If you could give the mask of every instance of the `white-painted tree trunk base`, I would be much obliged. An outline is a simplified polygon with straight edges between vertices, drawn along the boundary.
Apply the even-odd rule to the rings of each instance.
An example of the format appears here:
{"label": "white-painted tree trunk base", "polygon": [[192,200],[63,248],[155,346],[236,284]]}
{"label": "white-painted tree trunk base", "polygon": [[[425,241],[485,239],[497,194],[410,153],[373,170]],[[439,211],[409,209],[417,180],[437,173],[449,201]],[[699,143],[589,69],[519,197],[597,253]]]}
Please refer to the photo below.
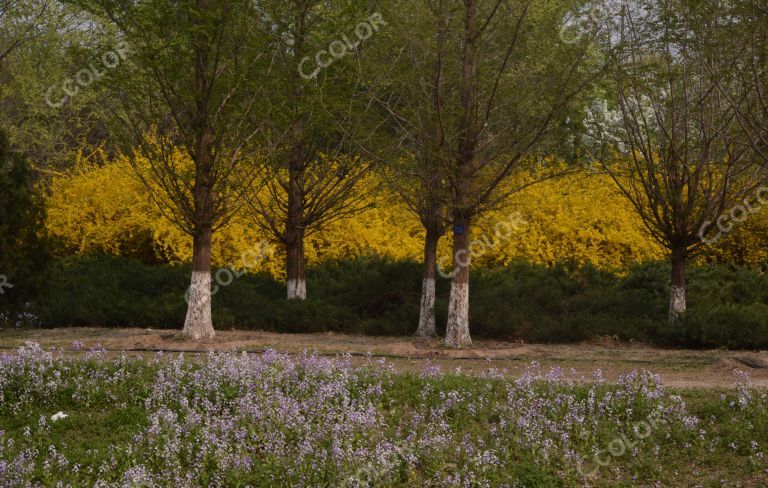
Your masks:
{"label": "white-painted tree trunk base", "polygon": [[436,284],[434,278],[427,278],[423,280],[422,288],[420,314],[419,324],[415,336],[424,338],[436,336],[435,299],[435,290]]}
{"label": "white-painted tree trunk base", "polygon": [[292,279],[287,281],[287,298],[290,300],[306,300],[306,281],[303,279],[298,280]]}
{"label": "white-painted tree trunk base", "polygon": [[687,307],[686,302],[686,294],[685,287],[673,285],[671,287],[669,317],[670,323],[674,323],[685,315]]}
{"label": "white-painted tree trunk base", "polygon": [[183,335],[194,340],[212,339],[215,334],[212,322],[211,311],[211,276],[210,272],[203,272],[193,271],[190,284],[188,308],[183,331]]}
{"label": "white-painted tree trunk base", "polygon": [[469,285],[466,283],[452,283],[450,296],[447,327],[445,341],[446,346],[456,348],[464,346],[468,346],[472,344],[469,329]]}

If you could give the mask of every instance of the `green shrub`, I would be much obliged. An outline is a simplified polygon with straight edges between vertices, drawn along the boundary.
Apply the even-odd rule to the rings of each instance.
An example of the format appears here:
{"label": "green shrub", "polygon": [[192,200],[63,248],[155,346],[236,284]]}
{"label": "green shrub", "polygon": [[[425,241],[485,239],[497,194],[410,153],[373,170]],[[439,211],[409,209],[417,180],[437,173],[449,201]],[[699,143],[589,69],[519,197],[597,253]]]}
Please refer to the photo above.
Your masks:
{"label": "green shrub", "polygon": [[[667,321],[669,267],[663,262],[639,266],[623,278],[588,266],[561,265],[549,267],[519,262],[502,269],[475,271],[472,276],[470,311],[471,333],[476,337],[511,339],[549,343],[574,342],[607,336],[679,347],[761,348],[768,346],[768,278],[758,271],[724,266],[691,268],[689,275],[689,313],[683,322],[670,326]],[[267,330],[281,332],[341,332],[374,335],[412,335],[418,321],[422,266],[413,262],[398,262],[376,259],[326,263],[308,270],[308,301],[286,301],[284,284],[264,274],[246,274],[219,288],[212,298],[215,327]],[[32,309],[46,326],[124,326],[180,329],[183,325],[186,309],[184,298],[190,271],[188,266],[149,266],[136,260],[108,257],[67,258],[52,265],[45,279],[44,290]],[[437,313],[439,328],[445,324],[450,284],[448,280],[438,280]]]}
{"label": "green shrub", "polygon": [[768,347],[768,305],[763,303],[739,304],[733,303],[713,306],[701,309],[692,309],[684,324],[685,336],[678,339],[679,343],[700,347],[722,347],[743,349]]}
{"label": "green shrub", "polygon": [[178,328],[183,325],[186,309],[184,298],[185,286],[188,282],[189,268],[180,266],[149,267],[137,260],[111,257],[88,257],[84,258],[68,258],[57,262],[49,269],[41,296],[34,308],[45,326],[77,326],[98,325],[120,327]]}
{"label": "green shrub", "polygon": [[42,276],[49,257],[47,241],[44,235],[44,223],[45,211],[41,197],[35,189],[32,171],[23,156],[11,150],[4,133],[0,130],[0,313],[21,312],[25,302],[34,297],[38,284],[38,279]]}

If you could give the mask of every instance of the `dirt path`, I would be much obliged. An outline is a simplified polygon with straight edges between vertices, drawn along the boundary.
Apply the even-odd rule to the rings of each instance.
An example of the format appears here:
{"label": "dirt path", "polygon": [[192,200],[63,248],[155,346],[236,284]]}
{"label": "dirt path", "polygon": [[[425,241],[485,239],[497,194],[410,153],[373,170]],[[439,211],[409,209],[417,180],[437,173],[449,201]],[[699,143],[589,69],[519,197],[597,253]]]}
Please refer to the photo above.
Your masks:
{"label": "dirt path", "polygon": [[532,345],[499,341],[477,340],[471,348],[460,350],[445,349],[439,340],[420,340],[408,337],[375,337],[334,334],[280,334],[256,331],[218,331],[215,341],[197,342],[184,341],[175,330],[85,328],[30,330],[0,330],[0,350],[7,352],[29,340],[37,342],[46,347],[56,346],[71,351],[74,340],[83,342],[86,348],[99,344],[111,352],[128,351],[135,353],[161,350],[168,351],[262,351],[269,348],[288,353],[317,352],[321,354],[341,354],[350,353],[360,356],[368,354],[386,357],[400,369],[421,371],[427,358],[434,364],[439,364],[443,371],[459,371],[464,374],[479,374],[489,368],[504,370],[512,377],[520,374],[530,362],[537,361],[545,368],[557,366],[569,371],[573,369],[577,377],[590,378],[594,370],[599,368],[611,380],[628,371],[645,369],[661,375],[666,385],[674,387],[732,387],[734,383],[733,371],[737,369],[750,372],[752,384],[768,388],[768,353],[714,350],[708,351],[659,349],[641,344],[625,344],[610,340],[573,345]]}

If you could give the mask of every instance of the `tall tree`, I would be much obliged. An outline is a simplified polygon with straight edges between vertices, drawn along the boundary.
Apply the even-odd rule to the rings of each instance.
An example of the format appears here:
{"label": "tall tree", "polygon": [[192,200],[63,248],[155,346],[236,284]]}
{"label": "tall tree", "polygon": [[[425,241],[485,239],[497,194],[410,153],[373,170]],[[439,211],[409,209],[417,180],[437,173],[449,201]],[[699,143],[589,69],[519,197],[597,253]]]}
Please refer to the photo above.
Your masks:
{"label": "tall tree", "polygon": [[0,0],[0,64],[13,51],[35,37],[50,5],[53,0]]}
{"label": "tall tree", "polygon": [[342,1],[331,4],[321,0],[293,0],[286,2],[272,2],[266,10],[274,28],[275,39],[279,46],[270,79],[264,82],[270,86],[270,104],[266,111],[269,117],[276,149],[268,159],[263,179],[258,180],[248,202],[256,224],[285,246],[286,258],[287,299],[306,299],[306,287],[304,242],[307,237],[329,223],[359,211],[363,206],[357,187],[372,165],[349,151],[351,144],[339,124],[348,124],[350,119],[346,102],[352,94],[354,79],[343,58],[321,71],[316,63],[323,53],[330,58],[329,49],[341,57],[344,50],[346,56],[353,57],[363,42],[380,27],[369,22],[370,15],[359,2]]}
{"label": "tall tree", "polygon": [[[424,230],[423,265],[419,319],[415,336],[425,338],[437,336],[435,307],[437,272],[437,253],[440,240],[446,233],[448,224],[448,198],[445,172],[441,160],[447,153],[443,114],[446,92],[446,74],[452,72],[449,55],[449,31],[452,14],[449,0],[440,0],[434,3],[415,2],[408,12],[387,11],[389,43],[383,43],[377,57],[363,68],[373,71],[376,64],[384,74],[368,87],[368,93],[377,103],[382,111],[381,118],[389,122],[382,125],[384,135],[379,139],[389,140],[391,146],[384,149],[383,172],[389,185],[399,196],[411,212],[417,216]],[[402,44],[395,60],[384,47],[394,42]],[[434,56],[424,56],[429,52],[434,52]]]}
{"label": "tall tree", "polygon": [[[255,156],[255,145],[264,121],[259,112],[265,93],[259,81],[267,76],[272,50],[267,33],[270,27],[260,3],[247,0],[187,0],[171,3],[161,0],[130,2],[107,0],[75,0],[81,5],[118,28],[120,35],[130,46],[131,76],[115,76],[113,80],[122,105],[117,119],[129,131],[123,133],[128,147],[138,147],[142,158],[135,158],[137,173],[166,216],[193,238],[192,273],[188,307],[183,334],[195,340],[214,337],[211,314],[211,241],[213,233],[227,223],[240,204],[242,189],[255,177],[254,172],[244,170],[244,161]],[[192,169],[180,163],[179,152],[192,159]]]}
{"label": "tall tree", "polygon": [[[471,344],[469,328],[469,277],[471,246],[470,233],[472,221],[479,215],[501,202],[518,188],[507,183],[534,159],[535,149],[556,123],[562,120],[570,103],[589,85],[593,52],[590,47],[591,34],[568,45],[560,40],[561,19],[565,18],[567,5],[557,1],[498,0],[487,2],[476,0],[418,1],[396,3],[383,12],[391,27],[392,45],[397,46],[380,64],[383,72],[370,95],[390,118],[389,129],[402,148],[398,156],[410,158],[434,177],[438,206],[445,205],[452,226],[454,263],[445,343],[453,348]],[[397,66],[407,66],[410,71],[397,71]]]}
{"label": "tall tree", "polygon": [[[615,33],[622,38],[612,66],[618,116],[594,116],[595,126],[611,156],[601,157],[606,169],[635,209],[650,233],[668,250],[672,267],[670,291],[669,320],[674,323],[686,313],[686,263],[702,244],[704,237],[714,230],[720,217],[747,198],[766,178],[766,165],[757,164],[748,137],[739,125],[737,115],[748,101],[727,73],[727,59],[720,50],[728,47],[720,27],[725,12],[716,5],[682,0],[647,0],[623,11],[622,31]],[[607,129],[606,118],[620,121],[614,130]],[[710,39],[697,38],[696,32],[705,32]]]}
{"label": "tall tree", "polygon": [[[424,338],[436,336],[435,299],[437,271],[437,250],[439,241],[446,231],[447,200],[444,174],[437,152],[443,143],[440,124],[436,122],[435,101],[442,97],[445,54],[447,40],[448,0],[440,0],[440,6],[429,2],[413,2],[406,11],[401,9],[402,5],[381,5],[382,9],[374,14],[382,27],[376,38],[357,60],[357,68],[353,71],[361,81],[359,88],[353,92],[359,113],[365,113],[368,125],[356,119],[354,126],[343,129],[355,141],[365,157],[378,163],[379,177],[383,178],[390,190],[394,191],[411,212],[417,216],[425,231],[423,271],[419,320],[415,335]],[[433,22],[437,15],[443,20],[438,27]],[[436,47],[435,57],[426,54]]]}
{"label": "tall tree", "polygon": [[[717,73],[721,93],[733,107],[738,121],[756,155],[768,164],[768,5],[765,1],[755,0],[739,0],[730,3],[725,15],[720,15],[726,19],[719,27],[724,34],[718,37],[722,42],[718,58],[709,58],[709,74]],[[706,32],[705,27],[696,31],[698,41],[704,43],[711,42],[711,33]],[[721,66],[727,66],[727,70],[717,69]],[[722,80],[731,80],[723,84]]]}
{"label": "tall tree", "polygon": [[18,306],[24,300],[33,295],[36,279],[42,275],[48,257],[44,235],[44,224],[45,210],[42,198],[36,190],[33,175],[21,152],[12,151],[6,138],[0,131],[0,217],[0,289],[0,307],[9,304]]}
{"label": "tall tree", "polygon": [[[38,178],[65,170],[76,160],[76,154],[85,145],[99,146],[106,151],[114,151],[105,123],[114,104],[112,89],[101,76],[108,69],[124,69],[125,63],[117,52],[121,47],[113,32],[96,26],[91,16],[78,8],[55,1],[34,0],[27,2],[9,2],[24,5],[23,13],[17,13],[16,30],[26,33],[25,41],[15,43],[16,48],[8,53],[4,61],[0,61],[0,101],[4,115],[0,124],[14,147],[22,148],[30,165],[36,172]],[[105,55],[111,68],[104,66]]]}

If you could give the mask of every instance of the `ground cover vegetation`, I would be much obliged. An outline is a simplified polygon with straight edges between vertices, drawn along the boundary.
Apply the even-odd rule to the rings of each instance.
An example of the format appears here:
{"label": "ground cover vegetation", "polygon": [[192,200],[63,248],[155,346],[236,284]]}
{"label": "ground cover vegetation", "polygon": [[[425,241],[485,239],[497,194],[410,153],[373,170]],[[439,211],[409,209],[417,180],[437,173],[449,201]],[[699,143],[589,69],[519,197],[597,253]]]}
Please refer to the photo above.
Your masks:
{"label": "ground cover vegetation", "polygon": [[630,486],[674,483],[681,478],[706,486],[759,483],[768,477],[764,456],[768,425],[765,393],[749,387],[748,374],[741,372],[734,378],[738,389],[671,392],[663,387],[661,378],[641,370],[624,375],[614,384],[605,382],[598,370],[588,382],[558,368],[543,370],[534,362],[518,380],[507,379],[490,364],[481,382],[425,363],[422,373],[399,373],[382,359],[353,363],[349,357],[287,356],[270,350],[260,355],[217,353],[194,357],[158,355],[141,359],[107,355],[96,345],[77,342],[70,348],[80,352],[46,351],[33,342],[0,357],[0,475],[8,486],[88,485],[105,486],[200,486],[212,484],[231,486],[395,486]]}

